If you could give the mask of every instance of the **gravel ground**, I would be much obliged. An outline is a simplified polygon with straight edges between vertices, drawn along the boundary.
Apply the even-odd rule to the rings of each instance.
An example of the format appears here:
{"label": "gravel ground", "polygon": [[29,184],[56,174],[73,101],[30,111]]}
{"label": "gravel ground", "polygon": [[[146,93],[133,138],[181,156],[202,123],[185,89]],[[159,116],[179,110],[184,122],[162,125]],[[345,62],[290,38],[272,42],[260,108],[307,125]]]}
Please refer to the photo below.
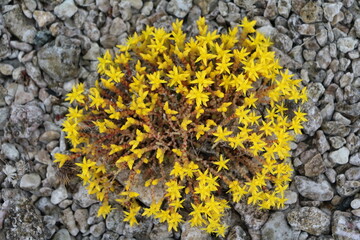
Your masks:
{"label": "gravel ground", "polygon": [[97,78],[97,57],[106,50],[124,42],[134,31],[140,31],[148,24],[168,29],[176,18],[183,19],[187,33],[195,32],[194,22],[201,15],[206,17],[211,29],[223,30],[237,25],[244,16],[257,20],[257,28],[274,41],[273,49],[281,59],[281,64],[292,71],[309,88],[309,102],[305,105],[309,120],[306,124],[303,135],[298,137],[292,145],[292,160],[295,171],[294,178],[286,195],[288,199],[284,210],[278,211],[258,212],[252,207],[236,204],[228,213],[225,220],[230,226],[225,239],[285,239],[360,239],[360,118],[360,2],[355,0],[329,1],[285,0],[158,0],[154,1],[142,0],[0,0],[0,170],[0,239],[22,240],[27,239],[54,239],[58,240],[83,239],[99,240],[124,239],[218,239],[184,223],[178,232],[167,232],[167,226],[153,220],[143,219],[138,227],[133,228],[121,221],[124,217],[121,211],[113,211],[105,220],[96,216],[99,203],[88,195],[78,179],[73,179],[65,187],[58,177],[56,165],[52,163],[52,154],[66,150],[64,135],[60,132],[61,120],[66,112],[66,105],[63,101],[65,95],[76,82],[85,82],[89,87]]}

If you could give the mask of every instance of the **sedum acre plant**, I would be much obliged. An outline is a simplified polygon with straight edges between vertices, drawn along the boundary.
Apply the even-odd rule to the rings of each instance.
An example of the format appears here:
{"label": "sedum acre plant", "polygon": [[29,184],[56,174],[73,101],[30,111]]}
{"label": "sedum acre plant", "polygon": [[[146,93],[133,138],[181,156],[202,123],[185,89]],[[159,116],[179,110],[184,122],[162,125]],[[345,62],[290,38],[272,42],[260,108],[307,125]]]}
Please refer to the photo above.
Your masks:
{"label": "sedum acre plant", "polygon": [[[79,168],[79,175],[90,194],[94,194],[102,204],[97,214],[104,217],[113,209],[110,194],[116,192],[116,199],[124,208],[124,220],[131,225],[137,224],[137,218],[141,215],[155,218],[168,224],[168,230],[177,230],[180,223],[188,219],[192,226],[198,226],[210,233],[224,236],[227,227],[222,223],[222,217],[229,206],[229,201],[237,202],[243,200],[262,209],[283,208],[285,200],[284,193],[291,178],[292,170],[288,160],[291,142],[296,134],[300,134],[306,114],[293,105],[307,100],[306,89],[301,87],[299,79],[292,79],[293,75],[279,65],[274,53],[268,49],[272,42],[254,29],[255,22],[245,18],[239,26],[229,30],[227,34],[219,34],[215,31],[210,32],[203,17],[197,21],[199,33],[195,38],[188,38],[182,30],[182,20],[172,23],[173,30],[169,33],[164,30],[148,26],[141,34],[135,34],[129,38],[126,45],[118,46],[120,52],[113,56],[108,52],[99,60],[98,69],[101,78],[87,91],[82,83],[73,87],[66,99],[72,104],[63,125],[66,136],[73,147],[70,154],[55,153],[55,160],[61,168],[64,164],[76,164]],[[150,202],[141,202],[142,197],[150,197]]]}

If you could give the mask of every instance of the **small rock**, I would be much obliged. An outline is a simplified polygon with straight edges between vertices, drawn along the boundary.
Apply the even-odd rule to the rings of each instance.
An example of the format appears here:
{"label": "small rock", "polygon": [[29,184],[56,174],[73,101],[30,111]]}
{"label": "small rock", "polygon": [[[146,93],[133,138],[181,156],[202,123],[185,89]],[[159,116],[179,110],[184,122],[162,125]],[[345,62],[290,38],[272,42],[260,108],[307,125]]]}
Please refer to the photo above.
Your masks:
{"label": "small rock", "polygon": [[311,160],[306,163],[305,162],[304,168],[305,172],[305,176],[309,177],[313,177],[318,176],[326,171],[325,167],[321,154],[316,154]]}
{"label": "small rock", "polygon": [[9,56],[11,53],[10,44],[9,46],[10,38],[5,34],[1,35],[3,36],[0,35],[0,60],[1,60]]}
{"label": "small rock", "polygon": [[60,133],[57,131],[47,131],[45,132],[40,136],[39,141],[44,143],[48,143],[54,140],[58,140],[60,137]]}
{"label": "small rock", "polygon": [[263,26],[257,29],[257,31],[258,31],[267,37],[272,38],[270,39],[276,38],[274,37],[278,34],[278,30],[270,25],[265,25],[267,26]]}
{"label": "small rock", "polygon": [[[101,239],[102,240],[112,240],[116,239],[118,240],[122,240],[119,234],[109,231],[106,231],[103,235]],[[124,237],[123,235],[122,237]]]}
{"label": "small rock", "polygon": [[267,211],[260,210],[260,209],[252,205],[248,205],[241,203],[237,203],[234,205],[234,209],[240,214],[242,222],[244,222],[247,227],[252,229],[255,230],[260,230],[262,227],[266,222],[269,216],[269,212]]}
{"label": "small rock", "polygon": [[276,4],[277,1],[275,0],[270,0],[266,2],[268,3],[267,4],[264,12],[264,17],[272,20],[275,19],[278,14],[278,12]]}
{"label": "small rock", "polygon": [[78,204],[83,208],[87,208],[91,205],[97,202],[96,197],[95,199],[94,195],[88,195],[88,193],[85,187],[80,184],[79,187],[78,191],[73,195],[73,198],[76,202]]}
{"label": "small rock", "polygon": [[322,95],[324,94],[325,90],[324,86],[321,83],[317,82],[313,82],[308,85],[307,90],[308,98],[310,99],[315,103],[317,103]]}
{"label": "small rock", "polygon": [[97,60],[97,59],[100,55],[100,48],[98,44],[96,43],[91,43],[91,47],[90,48],[83,57],[84,60],[93,60],[93,61]]}
{"label": "small rock", "polygon": [[291,240],[296,239],[298,234],[296,230],[295,232],[287,223],[285,214],[282,212],[276,212],[272,214],[271,214],[269,218],[262,228],[261,231],[262,239],[274,239]]}
{"label": "small rock", "polygon": [[92,236],[96,237],[100,237],[105,231],[105,224],[104,222],[100,222],[100,223],[92,225],[90,228],[90,232],[92,235]]}
{"label": "small rock", "polygon": [[168,4],[166,10],[169,13],[179,18],[184,18],[188,13],[193,5],[192,2],[192,0],[171,0]]}
{"label": "small rock", "polygon": [[251,238],[247,232],[241,227],[241,226],[237,225],[233,227],[232,228],[229,232],[228,237],[227,235],[227,240],[250,240]]}
{"label": "small rock", "polygon": [[141,11],[141,14],[145,16],[149,16],[150,15],[152,10],[153,10],[153,1],[148,1],[146,2],[145,2],[143,7]]}
{"label": "small rock", "polygon": [[345,74],[341,77],[340,82],[340,87],[343,88],[350,85],[352,82],[354,78],[354,74],[349,72]]}
{"label": "small rock", "polygon": [[33,43],[35,38],[36,30],[31,20],[24,16],[24,15],[19,5],[14,5],[14,8],[3,15],[5,21],[5,25],[9,31],[13,34],[19,39],[24,42],[31,43]]}
{"label": "small rock", "polygon": [[351,37],[346,37],[342,38],[339,38],[337,42],[337,48],[343,53],[347,53],[353,50],[354,50],[358,43],[358,40],[355,39]]}
{"label": "small rock", "polygon": [[358,116],[358,114],[360,111],[360,102],[355,104],[339,103],[336,107],[336,111],[337,111],[343,114],[348,115],[352,117]]}
{"label": "small rock", "polygon": [[106,218],[106,227],[107,229],[117,233],[120,234],[122,234],[124,229],[125,222],[121,221],[124,219],[124,215],[122,209],[118,209],[118,208],[110,212]]}
{"label": "small rock", "polygon": [[315,35],[315,25],[313,24],[302,24],[300,25],[299,25],[297,29],[300,34],[303,35],[311,36]]}
{"label": "small rock", "polygon": [[63,36],[57,36],[56,40],[46,45],[39,50],[37,55],[40,68],[45,72],[52,78],[57,81],[63,82],[77,77],[79,73],[79,66],[78,66],[80,54],[80,42],[74,40]]}
{"label": "small rock", "polygon": [[24,3],[26,7],[29,11],[34,12],[35,8],[36,10],[37,4],[35,0],[24,0]]}
{"label": "small rock", "polygon": [[331,62],[331,58],[329,48],[329,46],[326,46],[320,50],[317,55],[316,60],[320,68],[325,69],[327,69]]}
{"label": "small rock", "polygon": [[274,40],[274,43],[276,47],[283,51],[287,53],[288,52],[292,49],[293,42],[290,38],[290,37],[284,34],[280,33],[278,34],[277,34]]}
{"label": "small rock", "polygon": [[[358,210],[352,210],[351,213],[356,216],[359,217],[360,217],[360,209],[356,209]],[[360,235],[359,236],[360,238]]]}
{"label": "small rock", "polygon": [[2,153],[6,156],[5,157],[13,161],[15,161],[19,159],[20,155],[15,145],[8,143],[3,143],[1,146]]}
{"label": "small rock", "polygon": [[319,209],[315,207],[303,207],[299,209],[293,210],[287,215],[287,219],[289,223],[294,230],[301,230],[313,235],[318,236],[322,234],[328,234],[330,230],[330,223],[331,217]]}
{"label": "small rock", "polygon": [[357,18],[355,21],[353,26],[354,26],[356,34],[357,37],[360,38],[360,18]]}
{"label": "small rock", "polygon": [[119,10],[122,18],[125,22],[126,21],[130,20],[132,16],[131,3],[128,1],[121,1],[118,6],[119,6]]}
{"label": "small rock", "polygon": [[24,85],[20,84],[19,84],[17,88],[17,90],[15,96],[14,103],[17,104],[22,105],[32,101],[35,98],[32,92],[30,91],[25,91],[25,89]]}
{"label": "small rock", "polygon": [[43,164],[47,164],[46,165],[53,163],[52,162],[49,155],[48,151],[47,151],[43,149],[41,149],[35,156],[35,161],[39,162]]}
{"label": "small rock", "polygon": [[349,169],[345,171],[345,175],[347,179],[347,180],[356,181],[360,180],[360,167],[353,167],[349,168]]}
{"label": "small rock", "polygon": [[181,234],[181,239],[185,239],[200,240],[208,240],[212,239],[210,235],[204,231],[203,231],[196,227],[191,227],[189,222],[187,222],[183,224],[181,228],[182,229]]}
{"label": "small rock", "polygon": [[5,125],[8,121],[8,119],[10,115],[10,109],[7,107],[2,107],[4,108],[0,108],[0,130],[3,130],[5,126]]}
{"label": "small rock", "polygon": [[288,18],[290,13],[292,2],[291,4],[291,0],[279,0],[278,5],[278,10],[279,14],[285,18]]}
{"label": "small rock", "polygon": [[333,163],[340,164],[344,164],[348,163],[349,159],[349,155],[350,151],[345,147],[343,147],[335,151],[329,153],[329,161],[330,159]]}
{"label": "small rock", "polygon": [[338,149],[345,145],[346,143],[346,142],[345,138],[338,136],[333,136],[335,137],[330,137],[329,140],[331,144],[332,147],[336,149]]}
{"label": "small rock", "polygon": [[334,191],[331,186],[326,180],[324,176],[320,175],[321,177],[318,182],[316,182],[306,177],[302,176],[297,176],[293,179],[295,179],[295,184],[297,189],[302,196],[316,201],[328,201],[332,199],[334,195]]}
{"label": "small rock", "polygon": [[330,148],[330,146],[325,136],[324,132],[320,130],[316,132],[315,144],[319,152],[322,154],[329,150]]}
{"label": "small rock", "polygon": [[5,75],[3,76],[8,76],[12,75],[12,73],[14,69],[15,68],[11,65],[9,64],[0,63],[0,74]]}
{"label": "small rock", "polygon": [[352,71],[354,74],[354,78],[359,77],[360,75],[360,59],[356,59],[352,61]]}
{"label": "small rock", "polygon": [[226,3],[222,1],[219,1],[218,5],[219,13],[222,15],[220,16],[226,17],[228,14],[228,7]]}
{"label": "small rock", "polygon": [[41,197],[36,203],[35,205],[43,214],[48,215],[52,215],[53,212],[56,208],[56,206],[50,202],[49,198],[47,197]]}
{"label": "small rock", "polygon": [[357,166],[360,166],[360,153],[357,153],[353,154],[350,158],[350,162],[349,160],[350,164]]}
{"label": "small rock", "polygon": [[78,9],[75,4],[73,0],[66,0],[59,5],[54,8],[54,12],[56,16],[63,20],[70,18],[76,13]]}
{"label": "small rock", "polygon": [[284,198],[288,200],[284,203],[287,205],[293,204],[297,202],[298,198],[298,193],[294,191],[286,190],[285,193],[284,197],[286,197]]}
{"label": "small rock", "polygon": [[105,13],[109,11],[110,7],[111,7],[110,2],[109,0],[96,0],[96,4],[100,11],[101,11]]}
{"label": "small rock", "polygon": [[325,134],[333,136],[337,136],[346,137],[350,132],[350,128],[341,122],[337,121],[329,121],[322,124],[321,128],[324,132]]}
{"label": "small rock", "polygon": [[14,41],[10,41],[10,45],[12,48],[20,50],[25,52],[29,52],[33,49],[32,45],[27,43],[13,40]]}
{"label": "small rock", "polygon": [[334,18],[334,16],[338,14],[343,5],[341,2],[337,2],[339,3],[323,3],[324,15],[326,19],[330,22],[332,22]]}
{"label": "small rock", "polygon": [[335,211],[333,215],[332,222],[332,236],[336,239],[360,239],[360,235],[359,230],[357,226],[359,224],[359,220],[355,218],[355,220],[352,216],[351,213],[347,212]]}
{"label": "small rock", "polygon": [[60,202],[64,200],[68,197],[68,193],[64,185],[60,185],[57,189],[52,192],[51,197],[51,203],[53,203],[55,205],[59,204]]}
{"label": "small rock", "polygon": [[307,135],[313,136],[317,130],[321,127],[323,120],[322,116],[320,113],[319,109],[315,106],[312,106],[307,112],[308,115],[307,116],[308,121],[303,124],[304,129],[304,133],[309,134]]}
{"label": "small rock", "polygon": [[322,20],[323,14],[323,10],[321,6],[321,3],[317,1],[310,1],[301,9],[300,14],[301,19],[306,23],[310,23],[321,22]]}
{"label": "small rock", "polygon": [[359,209],[360,207],[360,198],[356,198],[358,199],[354,199],[351,203],[351,207],[354,209]]}
{"label": "small rock", "polygon": [[166,224],[165,224],[159,223],[161,224],[155,224],[153,228],[149,235],[150,239],[151,240],[156,240],[161,239],[168,240],[173,239],[173,233],[168,231]]}
{"label": "small rock", "polygon": [[115,46],[118,40],[117,41],[117,37],[110,34],[106,34],[106,35],[101,36],[100,40],[100,44],[105,48],[111,48]]}
{"label": "small rock", "polygon": [[85,22],[84,25],[84,31],[85,35],[89,37],[93,42],[97,42],[100,38],[101,33],[100,32],[95,23],[89,22]]}
{"label": "small rock", "polygon": [[[45,30],[43,31],[38,31],[35,36],[34,43],[37,47],[40,47],[47,43],[52,39],[53,35],[55,36],[59,34],[53,34],[52,36],[52,32],[48,31],[49,30]],[[52,26],[55,24],[56,24],[55,22]],[[50,29],[51,31],[51,26]]]}
{"label": "small rock", "polygon": [[56,232],[52,239],[53,240],[72,240],[71,236],[70,235],[68,230],[66,229],[60,229],[60,230]]}
{"label": "small rock", "polygon": [[317,31],[316,32],[316,39],[320,46],[325,46],[327,44],[328,40],[328,34],[327,30],[323,27],[322,27]]}
{"label": "small rock", "polygon": [[40,186],[41,182],[41,177],[38,175],[40,174],[32,173],[30,174],[25,174],[21,179],[20,184],[20,188],[25,189],[23,190],[31,191],[35,190]]}
{"label": "small rock", "polygon": [[76,224],[72,210],[69,208],[65,208],[67,209],[63,210],[62,221],[63,223],[69,231],[72,236],[76,236],[79,232],[79,230]]}
{"label": "small rock", "polygon": [[142,8],[143,4],[142,0],[122,0],[125,2],[129,2],[134,9],[139,10]]}
{"label": "small rock", "polygon": [[56,19],[56,17],[50,12],[48,12],[36,10],[35,12],[34,10],[33,16],[37,23],[40,28],[48,25],[49,24],[53,23]]}
{"label": "small rock", "polygon": [[86,209],[82,209],[80,208],[75,211],[74,217],[79,227],[79,230],[83,233],[84,233],[89,230],[89,225],[87,223],[87,219],[89,215],[88,210]]}
{"label": "small rock", "polygon": [[115,18],[112,23],[109,31],[110,31],[111,34],[115,36],[120,36],[122,33],[126,32],[127,28],[126,24],[125,23],[122,19],[118,17],[119,18]]}
{"label": "small rock", "polygon": [[61,201],[58,206],[62,209],[64,209],[70,206],[73,202],[72,200],[66,199],[62,201]]}

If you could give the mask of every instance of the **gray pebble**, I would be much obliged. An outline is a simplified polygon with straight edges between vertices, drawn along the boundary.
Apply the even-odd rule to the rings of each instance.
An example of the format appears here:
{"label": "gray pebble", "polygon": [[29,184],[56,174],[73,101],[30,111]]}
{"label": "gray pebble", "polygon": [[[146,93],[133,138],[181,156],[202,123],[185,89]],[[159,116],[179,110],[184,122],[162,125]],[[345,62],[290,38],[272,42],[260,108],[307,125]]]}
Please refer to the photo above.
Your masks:
{"label": "gray pebble", "polygon": [[5,157],[13,161],[14,161],[18,160],[20,156],[19,152],[15,146],[15,145],[8,143],[3,143],[1,146],[1,150]]}
{"label": "gray pebble", "polygon": [[166,8],[166,11],[171,14],[179,18],[183,18],[187,15],[191,8],[193,4],[192,5],[192,0],[171,0],[168,4]]}
{"label": "gray pebble", "polygon": [[54,12],[56,16],[63,20],[70,18],[76,13],[78,9],[73,0],[66,0],[54,8]]}
{"label": "gray pebble", "polygon": [[329,153],[329,161],[330,159],[333,163],[340,164],[344,164],[348,163],[349,159],[349,155],[350,151],[345,147],[343,147],[335,151]]}
{"label": "gray pebble", "polygon": [[21,179],[20,184],[20,188],[25,189],[23,190],[31,191],[35,190],[40,186],[41,182],[41,177],[36,173],[31,173],[29,174],[25,174]]}
{"label": "gray pebble", "polygon": [[334,191],[328,181],[326,181],[325,177],[321,177],[318,182],[316,182],[306,177],[302,176],[295,176],[294,181],[295,179],[295,184],[298,191],[302,196],[316,201],[328,201],[332,199],[334,195]]}

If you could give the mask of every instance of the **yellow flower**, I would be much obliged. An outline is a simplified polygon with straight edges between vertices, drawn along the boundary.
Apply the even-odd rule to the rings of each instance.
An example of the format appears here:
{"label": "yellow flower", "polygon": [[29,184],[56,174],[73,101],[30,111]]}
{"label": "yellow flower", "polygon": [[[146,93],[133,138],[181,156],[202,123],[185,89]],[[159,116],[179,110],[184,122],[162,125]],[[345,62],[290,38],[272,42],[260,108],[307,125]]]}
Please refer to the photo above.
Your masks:
{"label": "yellow flower", "polygon": [[66,161],[70,160],[70,157],[67,155],[59,153],[55,153],[54,158],[55,158],[54,162],[59,162],[59,168],[60,168],[64,165]]}
{"label": "yellow flower", "polygon": [[181,124],[181,128],[186,131],[187,129],[187,124],[188,126],[191,122],[192,124],[192,121],[186,118],[184,118]]}
{"label": "yellow flower", "polygon": [[97,216],[100,217],[98,216],[103,216],[101,217],[106,218],[107,214],[110,213],[111,209],[112,210],[117,208],[112,208],[111,205],[109,205],[107,201],[103,203],[102,204],[99,209],[98,212]]}
{"label": "yellow flower", "polygon": [[226,163],[230,160],[228,159],[224,159],[222,154],[221,156],[220,154],[220,160],[216,162],[213,162],[213,164],[218,165],[218,171],[217,169],[218,173],[221,169],[228,169],[226,170],[230,169],[226,166]]}
{"label": "yellow flower", "polygon": [[219,141],[227,141],[227,138],[225,138],[233,133],[232,131],[227,131],[227,128],[224,128],[223,130],[222,126],[218,126],[217,129],[216,133],[214,133],[212,134],[218,138],[214,141],[215,143]]}
{"label": "yellow flower", "polygon": [[247,17],[246,17],[242,20],[242,24],[238,25],[243,28],[243,31],[247,33],[251,33],[255,32],[254,26],[256,25],[256,21],[255,20],[251,21],[248,21]]}
{"label": "yellow flower", "polygon": [[196,105],[199,106],[203,104],[203,105],[208,106],[205,104],[209,101],[209,97],[210,93],[204,92],[203,91],[203,86],[200,85],[199,87],[191,87],[191,91],[186,95],[186,98],[193,99],[197,100],[196,101]]}
{"label": "yellow flower", "polygon": [[138,224],[136,217],[137,214],[141,208],[140,206],[134,206],[136,207],[131,207],[127,213],[127,211],[123,211],[126,217],[125,217],[123,221],[128,222],[129,222],[129,223],[131,227],[135,224]]}
{"label": "yellow flower", "polygon": [[85,84],[81,83],[80,84],[73,86],[72,91],[66,95],[68,97],[64,100],[66,101],[70,101],[70,103],[71,103],[75,101],[85,104],[84,100],[85,96],[83,95],[84,89],[84,85]]}
{"label": "yellow flower", "polygon": [[217,108],[218,113],[219,112],[227,112],[228,107],[233,103],[231,102],[225,102],[223,103],[222,104],[219,108]]}

